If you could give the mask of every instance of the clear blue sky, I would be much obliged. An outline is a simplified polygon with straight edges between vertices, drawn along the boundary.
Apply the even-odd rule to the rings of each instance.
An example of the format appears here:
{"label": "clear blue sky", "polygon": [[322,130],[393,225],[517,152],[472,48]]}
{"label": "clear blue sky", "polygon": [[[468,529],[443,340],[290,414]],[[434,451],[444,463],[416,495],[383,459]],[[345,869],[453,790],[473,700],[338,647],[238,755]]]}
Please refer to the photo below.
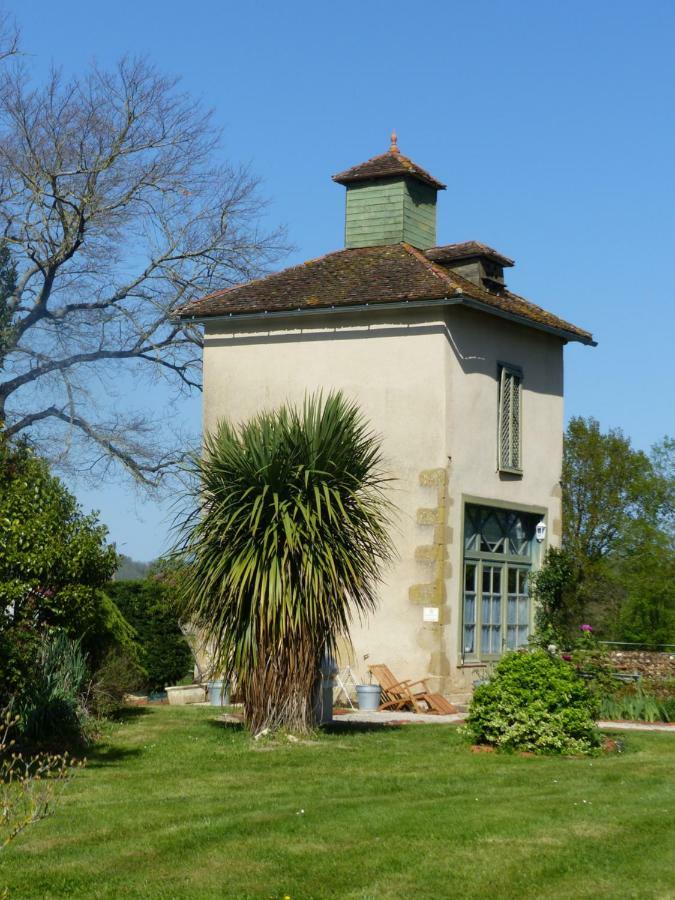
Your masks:
{"label": "clear blue sky", "polygon": [[[557,314],[593,331],[600,343],[596,350],[571,344],[566,351],[566,414],[596,416],[604,427],[621,426],[642,449],[673,430],[673,348],[675,313],[675,3],[656,0],[639,4],[625,0],[464,2],[258,2],[119,0],[112,5],[70,0],[65,4],[35,0],[5,0],[22,27],[24,47],[40,66],[63,64],[66,71],[80,71],[92,58],[110,64],[124,53],[146,53],[167,73],[181,76],[184,88],[203,98],[225,130],[224,152],[232,161],[247,161],[264,180],[271,222],[285,222],[297,250],[287,259],[288,265],[342,247],[344,189],[332,183],[329,175],[387,149],[391,128],[398,130],[400,149],[449,185],[439,200],[438,242],[480,239],[516,260],[517,267],[507,272],[510,287]],[[85,506],[98,508],[120,549],[138,559],[152,558],[167,544],[163,509],[118,485],[94,491],[72,483]],[[200,398],[185,403],[185,418],[199,428]],[[153,402],[159,409],[165,399],[158,393]]]}

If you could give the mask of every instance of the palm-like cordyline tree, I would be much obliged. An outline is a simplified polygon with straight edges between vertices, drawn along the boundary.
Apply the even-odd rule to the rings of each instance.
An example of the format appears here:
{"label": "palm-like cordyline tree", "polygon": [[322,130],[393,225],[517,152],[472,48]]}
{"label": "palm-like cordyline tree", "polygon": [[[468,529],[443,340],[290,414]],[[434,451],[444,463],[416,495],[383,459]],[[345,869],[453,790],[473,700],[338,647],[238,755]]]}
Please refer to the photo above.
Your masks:
{"label": "palm-like cordyline tree", "polygon": [[192,513],[184,520],[178,554],[185,564],[182,586],[183,614],[215,648],[216,664],[226,678],[234,677],[243,696],[247,723],[255,734],[264,728],[286,727],[300,732],[314,725],[313,696],[322,656],[334,652],[340,638],[348,637],[352,616],[366,616],[376,606],[376,588],[384,566],[394,553],[389,532],[393,508],[385,492],[389,478],[383,473],[379,440],[369,429],[357,407],[337,392],[324,399],[319,395],[307,399],[301,409],[287,407],[261,414],[237,428],[224,420],[206,439],[202,456],[193,462],[197,476]]}

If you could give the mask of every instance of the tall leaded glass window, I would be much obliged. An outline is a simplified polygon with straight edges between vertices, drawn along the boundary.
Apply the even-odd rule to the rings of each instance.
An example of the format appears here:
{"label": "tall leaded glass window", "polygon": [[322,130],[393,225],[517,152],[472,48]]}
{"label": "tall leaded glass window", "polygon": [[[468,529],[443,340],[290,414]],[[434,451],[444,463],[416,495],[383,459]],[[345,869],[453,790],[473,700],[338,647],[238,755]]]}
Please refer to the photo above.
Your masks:
{"label": "tall leaded glass window", "polygon": [[464,657],[479,659],[499,657],[506,649],[516,649],[527,644],[531,628],[532,611],[528,588],[528,583],[535,543],[535,527],[541,516],[520,511],[467,504],[465,508],[464,537],[464,578],[462,635]]}
{"label": "tall leaded glass window", "polygon": [[530,608],[528,590],[529,569],[524,566],[513,566],[509,565],[506,570],[507,578],[506,649],[516,649],[526,644],[528,639],[530,616]]}
{"label": "tall leaded glass window", "polygon": [[480,650],[482,656],[492,656],[501,654],[502,645],[502,566],[485,563],[482,567],[481,620],[481,637]]}
{"label": "tall leaded glass window", "polygon": [[464,653],[473,655],[476,651],[476,599],[477,595],[476,586],[478,567],[477,563],[469,561],[465,561],[464,584],[463,634],[464,648]]}
{"label": "tall leaded glass window", "polygon": [[499,399],[498,442],[498,468],[502,471],[518,473],[522,472],[521,428],[522,412],[522,372],[518,369],[502,365],[500,373]]}

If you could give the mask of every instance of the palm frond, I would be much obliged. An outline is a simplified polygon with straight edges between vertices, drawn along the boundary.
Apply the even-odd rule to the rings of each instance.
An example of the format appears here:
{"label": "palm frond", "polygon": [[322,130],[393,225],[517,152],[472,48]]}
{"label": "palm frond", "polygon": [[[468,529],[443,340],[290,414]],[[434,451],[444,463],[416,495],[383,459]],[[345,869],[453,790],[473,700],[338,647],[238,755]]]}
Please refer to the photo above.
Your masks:
{"label": "palm frond", "polygon": [[261,413],[237,428],[224,420],[206,439],[202,456],[193,460],[197,486],[192,500],[202,513],[187,515],[176,552],[184,564],[183,612],[217,649],[217,664],[225,677],[236,678],[244,696],[247,718],[253,729],[278,725],[305,729],[312,724],[312,692],[322,654],[334,652],[340,639],[347,637],[354,616],[365,617],[375,609],[381,572],[394,553],[389,533],[394,510],[386,492],[390,479],[383,470],[380,442],[370,429],[356,406],[337,393],[307,397],[301,408],[285,406],[275,411]]}

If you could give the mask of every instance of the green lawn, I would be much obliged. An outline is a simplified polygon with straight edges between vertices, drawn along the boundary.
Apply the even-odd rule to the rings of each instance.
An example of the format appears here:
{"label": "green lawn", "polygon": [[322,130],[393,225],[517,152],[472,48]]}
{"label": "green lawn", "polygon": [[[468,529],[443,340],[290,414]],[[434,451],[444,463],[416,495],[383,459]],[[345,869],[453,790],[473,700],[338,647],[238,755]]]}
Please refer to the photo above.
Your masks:
{"label": "green lawn", "polygon": [[339,898],[675,897],[673,834],[675,740],[668,734],[629,734],[624,754],[598,759],[561,759],[472,754],[452,726],[415,726],[359,731],[340,728],[308,744],[254,744],[242,731],[217,723],[210,709],[159,707],[140,711],[117,726],[66,791],[53,816],[30,828],[0,858],[0,885],[9,885],[10,898],[47,897],[184,897]]}

